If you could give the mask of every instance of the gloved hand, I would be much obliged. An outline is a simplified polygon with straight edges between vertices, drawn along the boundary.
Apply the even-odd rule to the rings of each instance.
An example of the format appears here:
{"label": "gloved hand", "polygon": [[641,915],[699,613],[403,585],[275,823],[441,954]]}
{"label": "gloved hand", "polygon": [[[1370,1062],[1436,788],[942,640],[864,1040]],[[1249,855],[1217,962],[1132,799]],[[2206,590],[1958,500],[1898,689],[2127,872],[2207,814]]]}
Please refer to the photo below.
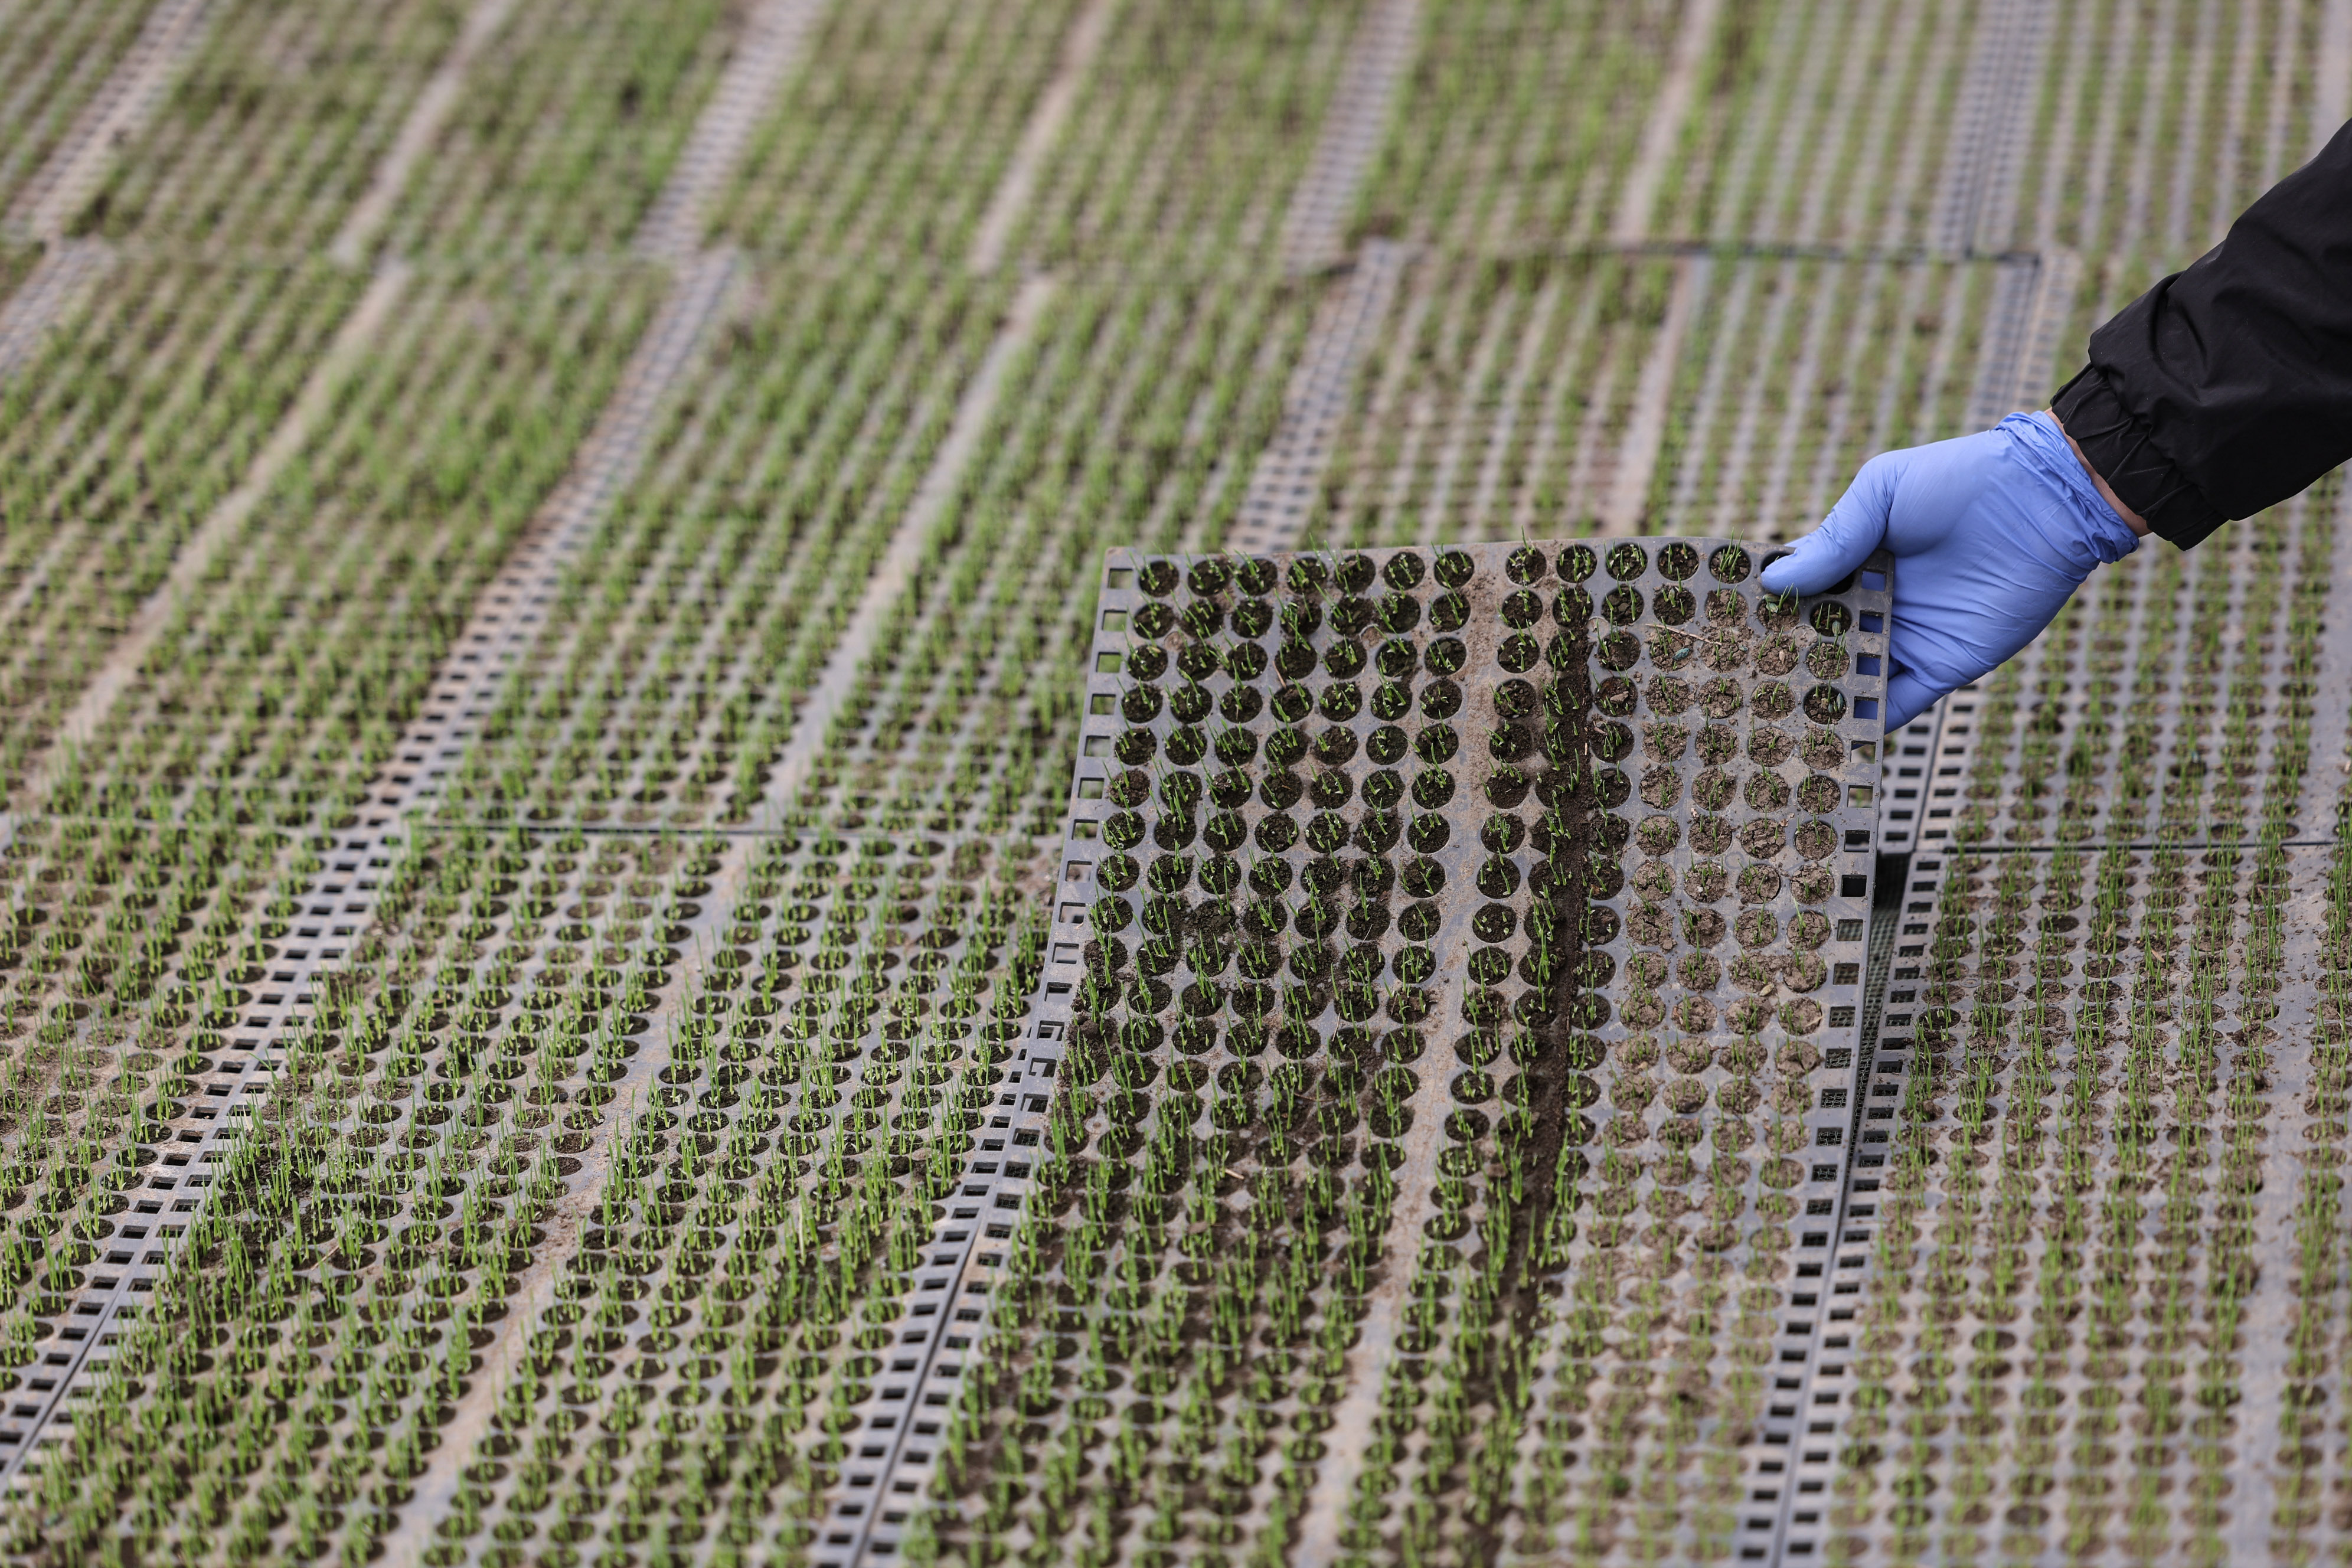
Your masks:
{"label": "gloved hand", "polygon": [[1982,675],[2013,656],[2048,624],[2096,564],[2117,561],[2136,549],[2139,538],[2103,497],[2063,435],[2049,416],[2012,413],[1990,431],[1883,454],[1867,461],[1823,523],[1762,571],[1761,584],[1771,592],[1821,593],[1855,570],[1882,544],[1895,559],[1885,729],[1896,730],[1948,691]]}

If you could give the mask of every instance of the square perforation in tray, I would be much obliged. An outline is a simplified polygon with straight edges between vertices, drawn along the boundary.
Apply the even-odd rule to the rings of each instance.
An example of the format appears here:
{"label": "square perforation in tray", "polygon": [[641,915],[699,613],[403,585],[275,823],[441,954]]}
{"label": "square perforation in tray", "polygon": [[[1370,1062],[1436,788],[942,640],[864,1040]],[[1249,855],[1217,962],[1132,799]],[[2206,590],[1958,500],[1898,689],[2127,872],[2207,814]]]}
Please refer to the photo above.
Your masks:
{"label": "square perforation in tray", "polygon": [[1878,801],[1878,848],[1881,855],[1934,854],[1950,847],[1973,734],[1983,702],[1982,688],[1970,682],[1885,738]]}
{"label": "square perforation in tray", "polygon": [[[1246,1537],[1316,1465],[1362,1457],[1333,1414],[1352,1384],[1412,1375],[1462,1349],[1445,1311],[1398,1310],[1409,1278],[1418,1301],[1471,1290],[1490,1321],[1543,1335],[1539,1379],[1570,1387],[1546,1282],[1675,1272],[1740,1298],[1752,1339],[1835,1291],[1832,1223],[1845,1164],[1871,879],[1889,578],[1883,560],[1821,598],[1783,603],[1759,591],[1755,554],[1734,541],[1653,540],[1244,558],[1108,555],[1071,812],[1032,1047],[1064,1062],[1025,1218],[1035,1241],[1002,1300],[1035,1306],[1011,1356],[1025,1416],[998,1411],[995,1444],[1077,1444],[1139,1528],[1146,1487],[1123,1487],[1107,1421],[1162,1433],[1173,1412],[1291,1443],[1245,1470],[1160,1456],[1162,1524],[1205,1542]],[[1790,1442],[1812,1364],[1739,1373],[1727,1347],[1721,1374],[1739,1386],[1713,1429],[1733,1447]],[[1012,1548],[1068,1526],[1045,1500],[949,1522]],[[1236,1254],[1295,1258],[1289,1283],[1270,1292],[1236,1282]],[[1505,1178],[1534,1172],[1545,1190],[1533,1204],[1499,1202]],[[1468,1277],[1496,1246],[1508,1255],[1499,1295]],[[974,1497],[992,1461],[984,1437],[961,1477]],[[1351,1524],[1343,1549],[1376,1550],[1380,1531]],[[1391,1342],[1394,1364],[1347,1347]]]}

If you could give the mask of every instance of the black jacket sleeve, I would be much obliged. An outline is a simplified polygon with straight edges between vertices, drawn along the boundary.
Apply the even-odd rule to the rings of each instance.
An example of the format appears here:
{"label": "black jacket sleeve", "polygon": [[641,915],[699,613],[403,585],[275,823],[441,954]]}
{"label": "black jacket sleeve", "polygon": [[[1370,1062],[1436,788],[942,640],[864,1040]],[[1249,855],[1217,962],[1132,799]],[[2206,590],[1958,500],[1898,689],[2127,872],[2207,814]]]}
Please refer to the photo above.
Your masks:
{"label": "black jacket sleeve", "polygon": [[2158,535],[2184,548],[2200,542],[2226,521],[2249,515],[2301,490],[2352,454],[2352,125],[2347,125],[2311,162],[2264,194],[2235,221],[2223,242],[2183,271],[2165,279],[2091,334],[2088,364],[2053,398],[2053,410],[2092,465]]}

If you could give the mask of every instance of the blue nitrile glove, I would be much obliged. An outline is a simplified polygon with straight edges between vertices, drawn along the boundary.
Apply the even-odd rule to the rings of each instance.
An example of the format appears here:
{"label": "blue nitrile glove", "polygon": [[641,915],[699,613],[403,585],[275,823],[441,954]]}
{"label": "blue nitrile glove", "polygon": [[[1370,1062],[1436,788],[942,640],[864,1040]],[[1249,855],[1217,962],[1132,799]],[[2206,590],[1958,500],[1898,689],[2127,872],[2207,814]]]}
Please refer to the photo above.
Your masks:
{"label": "blue nitrile glove", "polygon": [[2012,413],[1990,431],[1883,454],[1868,461],[1822,524],[1762,571],[1761,583],[1770,592],[1821,593],[1856,569],[1882,544],[1895,560],[1885,729],[1893,731],[1949,691],[2005,662],[2042,630],[2097,563],[2116,562],[2135,550],[2139,539],[2102,497],[2061,430],[2046,416]]}

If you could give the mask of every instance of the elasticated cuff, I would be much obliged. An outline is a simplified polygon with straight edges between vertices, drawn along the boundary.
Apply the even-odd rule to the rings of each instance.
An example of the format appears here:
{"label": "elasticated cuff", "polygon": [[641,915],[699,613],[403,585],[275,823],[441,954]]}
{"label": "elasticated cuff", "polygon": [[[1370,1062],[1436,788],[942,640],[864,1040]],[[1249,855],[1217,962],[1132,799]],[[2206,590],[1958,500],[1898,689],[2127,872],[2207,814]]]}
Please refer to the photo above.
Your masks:
{"label": "elasticated cuff", "polygon": [[2182,549],[2195,546],[2228,521],[2154,444],[2148,426],[2127,410],[2098,368],[2087,365],[2053,397],[2053,410],[2087,460],[2125,504],[2146,519],[2152,532]]}

